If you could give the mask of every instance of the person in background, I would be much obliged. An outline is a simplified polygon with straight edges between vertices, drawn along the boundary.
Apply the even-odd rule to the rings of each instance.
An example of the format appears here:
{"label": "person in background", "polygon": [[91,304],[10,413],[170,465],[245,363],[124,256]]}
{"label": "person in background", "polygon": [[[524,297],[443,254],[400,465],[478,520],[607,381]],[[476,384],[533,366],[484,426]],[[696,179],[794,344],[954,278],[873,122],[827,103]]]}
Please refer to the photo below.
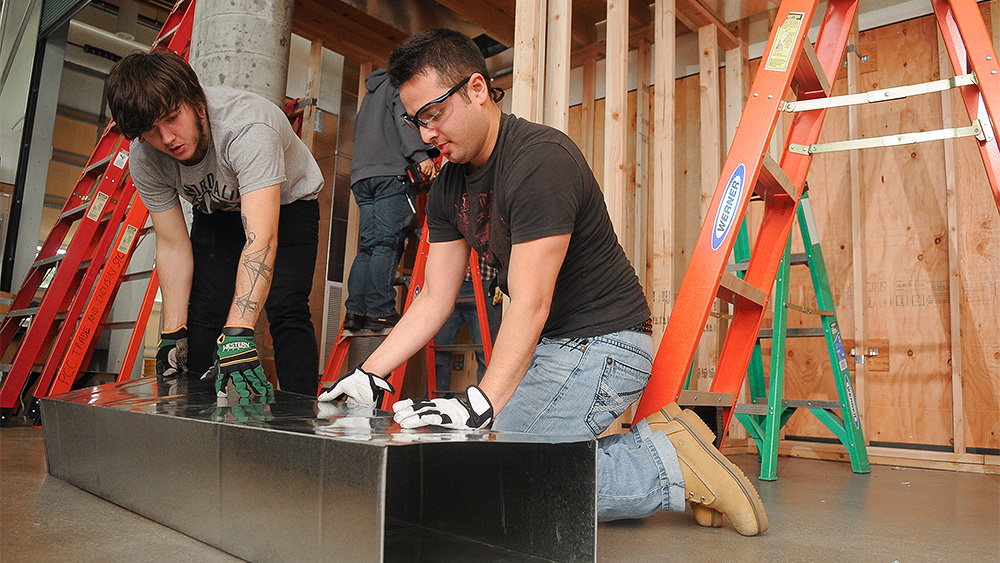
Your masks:
{"label": "person in background", "polygon": [[415,213],[410,191],[411,184],[405,173],[408,166],[416,163],[425,179],[432,180],[437,170],[419,134],[402,124],[398,116],[404,112],[397,89],[389,83],[385,69],[377,69],[365,77],[366,94],[356,117],[351,174],[351,189],[359,208],[359,247],[348,278],[344,330],[355,331],[364,329],[379,331],[394,326],[400,317],[396,309],[397,293],[393,285],[405,240],[405,232]]}

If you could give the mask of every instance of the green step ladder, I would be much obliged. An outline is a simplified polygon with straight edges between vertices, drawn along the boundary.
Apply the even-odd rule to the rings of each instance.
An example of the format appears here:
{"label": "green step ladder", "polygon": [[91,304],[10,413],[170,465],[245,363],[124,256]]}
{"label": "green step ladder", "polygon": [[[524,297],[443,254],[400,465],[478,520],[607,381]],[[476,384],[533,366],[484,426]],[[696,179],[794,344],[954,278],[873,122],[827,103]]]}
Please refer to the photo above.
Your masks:
{"label": "green step ladder", "polygon": [[[800,199],[797,211],[798,221],[806,253],[792,255],[791,250],[791,236],[786,246],[776,281],[774,300],[775,313],[773,329],[762,329],[755,346],[748,369],[748,380],[752,403],[736,405],[735,416],[756,442],[761,463],[760,480],[777,481],[777,462],[780,431],[798,408],[806,408],[828,427],[845,447],[850,455],[852,470],[856,473],[870,473],[870,466],[842,336],[836,314],[810,201],[806,190]],[[838,394],[839,401],[796,400],[783,398],[786,340],[795,337],[824,337],[827,347]],[[790,265],[807,265],[810,270],[818,311],[788,303]],[[750,256],[749,240],[745,221],[737,238],[734,256],[737,264],[730,266],[742,279]],[[820,316],[822,326],[813,328],[787,328],[788,308]],[[764,338],[772,338],[770,390],[765,382],[760,341]]]}

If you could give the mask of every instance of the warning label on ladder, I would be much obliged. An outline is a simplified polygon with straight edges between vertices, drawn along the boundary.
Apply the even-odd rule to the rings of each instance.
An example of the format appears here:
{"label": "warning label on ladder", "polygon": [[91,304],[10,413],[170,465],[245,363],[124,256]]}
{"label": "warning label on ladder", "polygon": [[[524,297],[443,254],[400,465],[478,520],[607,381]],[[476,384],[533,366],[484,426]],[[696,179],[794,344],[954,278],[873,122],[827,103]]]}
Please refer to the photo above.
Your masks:
{"label": "warning label on ladder", "polygon": [[785,20],[777,30],[771,50],[768,56],[765,69],[783,72],[787,69],[788,62],[790,59],[795,40],[804,18],[804,13],[800,12],[790,12]]}

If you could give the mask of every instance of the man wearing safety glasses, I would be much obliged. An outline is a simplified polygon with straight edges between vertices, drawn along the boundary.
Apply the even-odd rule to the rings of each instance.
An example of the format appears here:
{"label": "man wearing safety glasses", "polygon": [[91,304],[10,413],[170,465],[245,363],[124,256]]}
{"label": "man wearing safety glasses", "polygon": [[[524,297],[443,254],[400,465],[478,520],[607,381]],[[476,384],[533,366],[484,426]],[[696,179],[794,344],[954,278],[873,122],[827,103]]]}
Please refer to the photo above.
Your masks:
{"label": "man wearing safety glasses", "polygon": [[[430,246],[424,287],[385,342],[356,370],[319,399],[332,400],[346,394],[348,402],[377,408],[388,384],[383,377],[416,352],[435,334],[451,312],[473,247],[498,270],[500,288],[510,297],[488,367],[480,385],[468,387],[466,401],[455,398],[404,400],[394,404],[395,420],[405,428],[433,425],[462,429],[478,428],[551,435],[597,437],[640,396],[650,376],[652,352],[650,313],[638,280],[615,235],[600,188],[580,149],[562,132],[503,113],[498,103],[503,93],[493,87],[482,55],[471,39],[455,31],[440,29],[417,34],[395,50],[389,61],[389,74],[408,112],[401,117],[449,159],[431,190],[427,207]],[[633,426],[629,432],[599,439],[598,516],[601,521],[649,516],[660,510],[685,510],[685,502],[692,504],[697,522],[706,526],[721,526],[723,513],[741,535],[755,535],[767,529],[767,517],[753,485],[711,444],[715,436],[697,416],[672,404]]]}

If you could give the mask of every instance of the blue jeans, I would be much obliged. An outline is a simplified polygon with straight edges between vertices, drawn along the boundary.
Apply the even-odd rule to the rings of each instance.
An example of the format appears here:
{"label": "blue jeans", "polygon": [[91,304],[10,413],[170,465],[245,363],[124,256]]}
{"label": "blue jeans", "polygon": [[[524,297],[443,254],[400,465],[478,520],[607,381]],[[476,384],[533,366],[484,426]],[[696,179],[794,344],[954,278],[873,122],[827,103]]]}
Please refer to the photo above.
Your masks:
{"label": "blue jeans", "polygon": [[[435,337],[434,342],[442,345],[455,344],[462,325],[466,324],[469,328],[472,343],[478,346],[483,345],[479,325],[478,312],[474,301],[456,303],[455,308]],[[449,391],[451,384],[451,371],[453,352],[435,352],[435,366],[436,386],[438,391]],[[499,305],[494,306],[490,297],[486,295],[486,306],[488,327],[491,334],[491,342],[495,340],[501,322],[501,309]],[[479,348],[475,353],[477,364],[477,381],[481,381],[486,369],[485,353]],[[469,297],[474,295],[473,281],[465,280],[460,288],[459,297]],[[492,281],[482,281],[484,296],[488,293]]]}
{"label": "blue jeans", "polygon": [[[529,369],[508,403],[496,417],[493,426],[494,430],[565,436],[598,436],[640,396],[650,376],[652,339],[647,335],[628,330],[591,338],[543,339],[537,346]],[[625,434],[611,435],[598,440],[598,519],[602,521],[649,516],[660,510],[684,511],[685,506],[683,477],[674,447],[662,432],[651,433],[646,421],[639,421]]]}
{"label": "blue jeans", "polygon": [[396,312],[396,291],[393,285],[405,238],[405,230],[412,220],[414,213],[410,203],[407,184],[395,175],[358,180],[351,187],[360,210],[359,225],[359,248],[348,278],[348,297],[345,302],[346,312],[376,318],[390,315]]}

